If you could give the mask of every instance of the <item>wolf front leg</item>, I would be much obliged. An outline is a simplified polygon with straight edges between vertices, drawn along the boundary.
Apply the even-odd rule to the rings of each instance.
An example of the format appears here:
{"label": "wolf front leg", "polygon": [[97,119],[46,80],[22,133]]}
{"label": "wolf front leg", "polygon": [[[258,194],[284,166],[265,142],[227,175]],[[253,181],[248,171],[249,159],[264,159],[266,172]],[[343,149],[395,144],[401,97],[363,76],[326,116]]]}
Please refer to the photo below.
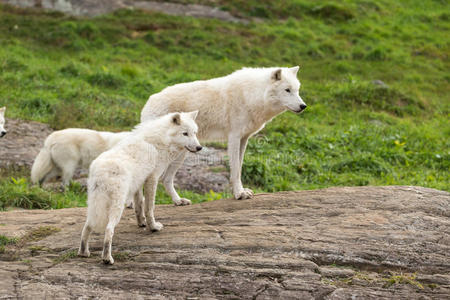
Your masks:
{"label": "wolf front leg", "polygon": [[[239,168],[240,168],[239,176],[239,180],[242,182],[241,176],[242,172],[244,156],[248,142],[249,136],[244,136],[246,137],[242,137],[240,143],[240,151],[239,155],[240,155],[239,161],[240,159],[240,164]],[[244,191],[252,196],[253,196],[253,192],[252,190],[248,188],[244,188]]]}
{"label": "wolf front leg", "polygon": [[154,215],[155,199],[156,192],[158,180],[152,176],[151,176],[146,180],[145,187],[145,198],[144,207],[147,226],[151,231],[160,231],[163,227],[164,226],[160,223],[155,221]]}
{"label": "wolf front leg", "polygon": [[174,187],[174,177],[177,171],[183,163],[185,158],[185,152],[182,152],[177,158],[176,160],[171,163],[164,173],[162,179],[163,184],[167,192],[176,206],[188,205],[192,204],[190,200],[185,198],[180,198]]}
{"label": "wolf front leg", "polygon": [[[241,180],[242,162],[245,150],[246,144],[246,139],[242,141],[242,137],[235,135],[231,134],[228,139],[228,152],[230,163],[230,178],[232,185],[233,194],[236,199],[248,199],[252,197],[253,193],[250,189],[244,189]],[[245,143],[241,146],[241,142]]]}

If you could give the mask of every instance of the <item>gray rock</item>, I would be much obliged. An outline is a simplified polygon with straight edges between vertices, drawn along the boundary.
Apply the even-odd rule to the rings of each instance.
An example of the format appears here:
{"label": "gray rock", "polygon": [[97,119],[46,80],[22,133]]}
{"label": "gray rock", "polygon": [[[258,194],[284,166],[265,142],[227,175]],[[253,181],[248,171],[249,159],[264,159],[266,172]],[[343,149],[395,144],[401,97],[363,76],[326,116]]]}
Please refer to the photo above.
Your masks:
{"label": "gray rock", "polygon": [[389,86],[387,84],[380,80],[373,80],[372,83],[373,84],[377,86],[379,86],[383,88],[389,88]]}
{"label": "gray rock", "polygon": [[171,15],[184,16],[189,16],[201,18],[211,18],[225,21],[241,23],[248,23],[248,20],[236,17],[225,11],[223,11],[216,7],[194,4],[189,4],[169,3],[157,1],[108,0],[19,0],[0,0],[0,3],[4,3],[21,7],[27,7],[40,8],[59,11],[68,14],[78,16],[86,16],[90,17],[110,13],[116,10],[125,8],[130,9],[139,9],[160,12]]}
{"label": "gray rock", "polygon": [[[448,299],[450,271],[450,193],[421,187],[390,186],[386,187],[344,187],[319,190],[256,195],[254,199],[246,200],[225,199],[182,207],[163,205],[156,207],[156,218],[166,226],[161,232],[151,233],[137,227],[133,211],[126,209],[114,237],[113,248],[116,261],[114,266],[103,266],[100,257],[103,234],[93,235],[90,245],[92,254],[90,258],[75,257],[86,212],[85,208],[54,210],[29,210],[0,212],[0,235],[24,237],[15,245],[7,245],[4,253],[0,254],[0,294],[3,298],[36,299],[48,298],[119,299],[388,299]],[[32,234],[42,226],[52,226],[60,229],[47,236]]]}

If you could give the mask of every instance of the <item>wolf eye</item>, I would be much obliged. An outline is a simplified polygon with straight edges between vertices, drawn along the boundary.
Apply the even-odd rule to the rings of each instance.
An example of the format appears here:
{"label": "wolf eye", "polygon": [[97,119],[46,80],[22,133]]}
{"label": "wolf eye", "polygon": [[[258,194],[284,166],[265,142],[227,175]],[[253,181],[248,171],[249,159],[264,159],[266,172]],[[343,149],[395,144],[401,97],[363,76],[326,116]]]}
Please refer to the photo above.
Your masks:
{"label": "wolf eye", "polygon": [[285,89],[286,92],[290,93],[291,92],[289,88]]}
{"label": "wolf eye", "polygon": [[183,132],[184,137],[185,136],[188,136],[188,133],[187,132]]}

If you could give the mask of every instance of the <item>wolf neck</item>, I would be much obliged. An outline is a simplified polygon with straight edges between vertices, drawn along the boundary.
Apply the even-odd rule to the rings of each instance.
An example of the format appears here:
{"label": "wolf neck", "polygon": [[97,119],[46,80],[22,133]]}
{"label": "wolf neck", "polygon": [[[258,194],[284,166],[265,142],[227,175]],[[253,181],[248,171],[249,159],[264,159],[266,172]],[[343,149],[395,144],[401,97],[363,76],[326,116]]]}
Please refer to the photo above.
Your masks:
{"label": "wolf neck", "polygon": [[285,111],[285,107],[265,99],[269,99],[267,87],[272,84],[272,80],[266,72],[257,75],[262,77],[254,81],[260,84],[248,87],[251,96],[250,99],[254,99],[250,109],[254,111],[254,115],[257,120],[257,122],[263,124],[269,121],[277,115]]}
{"label": "wolf neck", "polygon": [[137,130],[136,134],[146,142],[154,146],[157,150],[162,150],[167,153],[169,160],[178,155],[180,151],[185,150],[177,147],[170,143],[170,140],[167,134],[168,130],[167,126],[162,126],[161,124],[157,124],[157,122],[150,122],[153,124],[146,124],[146,126],[141,127]]}
{"label": "wolf neck", "polygon": [[281,106],[275,105],[274,105],[271,103],[265,103],[264,108],[260,117],[266,122],[270,121],[273,118],[287,109]]}
{"label": "wolf neck", "polygon": [[269,121],[279,114],[285,111],[286,108],[276,103],[272,102],[268,100],[265,100],[269,98],[265,91],[263,86],[261,86],[260,89],[254,91],[256,96],[258,94],[258,102],[257,107],[251,108],[256,110],[254,114],[259,123],[263,124]]}

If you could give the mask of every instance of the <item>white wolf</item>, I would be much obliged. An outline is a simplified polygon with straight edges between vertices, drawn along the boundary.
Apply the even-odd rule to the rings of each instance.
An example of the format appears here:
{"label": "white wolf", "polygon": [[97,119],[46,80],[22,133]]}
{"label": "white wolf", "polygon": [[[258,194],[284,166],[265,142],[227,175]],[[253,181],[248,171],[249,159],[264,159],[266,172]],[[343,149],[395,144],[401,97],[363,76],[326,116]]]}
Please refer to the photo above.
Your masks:
{"label": "white wolf", "polygon": [[0,109],[0,138],[1,138],[6,135],[7,132],[4,127],[5,121],[4,116],[6,108],[7,107],[3,107],[1,108]]}
{"label": "white wolf", "polygon": [[[82,232],[80,246],[78,254],[82,256],[89,256],[88,242],[91,231],[105,232],[102,260],[106,264],[114,264],[111,254],[111,245],[115,226],[119,223],[127,199],[134,198],[137,221],[139,226],[147,226],[149,230],[158,231],[162,229],[162,224],[155,221],[154,214],[155,194],[159,178],[169,165],[183,152],[189,151],[196,152],[202,149],[196,136],[198,128],[195,122],[197,111],[187,113],[172,113],[157,119],[145,122],[138,125],[131,135],[113,148],[103,153],[91,164],[88,181],[88,204],[87,219]],[[145,182],[145,203],[141,194]],[[141,210],[144,203],[144,212]]]}
{"label": "white wolf", "polygon": [[[298,66],[290,68],[244,68],[227,76],[209,80],[178,84],[168,87],[156,94],[151,95],[141,113],[141,121],[149,120],[174,111],[187,111],[198,110],[199,114],[196,120],[199,127],[199,140],[227,140],[230,163],[232,189],[235,199],[246,199],[254,195],[252,191],[243,187],[241,180],[241,172],[245,149],[249,138],[263,128],[265,124],[277,115],[287,110],[299,113],[305,109],[306,105],[298,94],[300,83],[297,78]],[[173,177],[185,158],[182,154],[168,169],[165,173],[162,181],[167,191],[176,205],[191,203],[188,199],[181,199],[173,187]]]}
{"label": "white wolf", "polygon": [[31,172],[31,179],[34,184],[42,184],[46,181],[58,176],[62,176],[62,187],[67,186],[72,178],[77,167],[88,168],[92,161],[102,153],[111,148],[130,134],[130,132],[121,132],[117,133],[107,132],[103,132],[87,129],[70,128],[54,132],[47,137],[41,150],[34,161]]}

